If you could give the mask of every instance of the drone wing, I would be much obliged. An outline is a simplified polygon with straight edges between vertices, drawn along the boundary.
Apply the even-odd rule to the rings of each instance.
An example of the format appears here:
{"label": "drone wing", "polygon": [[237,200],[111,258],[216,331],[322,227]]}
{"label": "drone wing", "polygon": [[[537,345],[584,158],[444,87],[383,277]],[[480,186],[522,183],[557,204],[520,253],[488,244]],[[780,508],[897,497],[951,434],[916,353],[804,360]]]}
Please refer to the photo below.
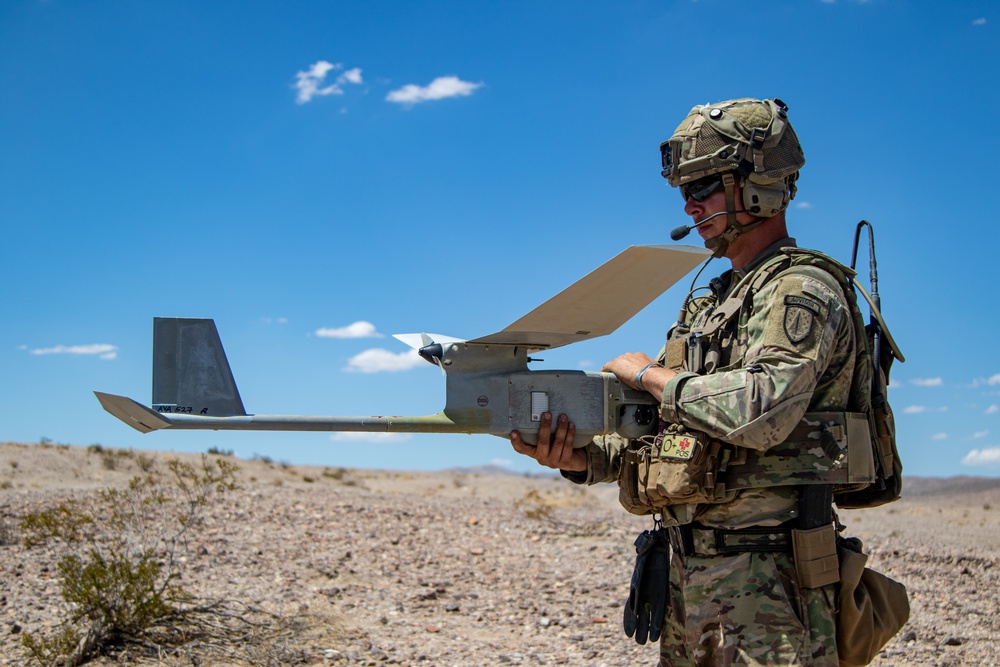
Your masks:
{"label": "drone wing", "polygon": [[501,331],[468,342],[483,344],[527,345],[530,350],[549,349],[609,334],[632,317],[712,254],[703,248],[691,246],[646,245],[628,248]]}

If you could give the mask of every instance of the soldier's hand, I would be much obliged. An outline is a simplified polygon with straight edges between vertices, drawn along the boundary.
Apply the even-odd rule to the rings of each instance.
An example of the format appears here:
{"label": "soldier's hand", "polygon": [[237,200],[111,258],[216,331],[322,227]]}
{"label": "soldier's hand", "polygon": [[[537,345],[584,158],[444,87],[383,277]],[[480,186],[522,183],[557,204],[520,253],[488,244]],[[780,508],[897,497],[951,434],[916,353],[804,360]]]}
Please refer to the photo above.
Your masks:
{"label": "soldier's hand", "polygon": [[587,470],[587,458],[584,449],[573,449],[573,443],[575,432],[575,425],[564,415],[559,415],[554,433],[552,433],[552,415],[547,412],[542,415],[536,446],[525,443],[518,431],[512,432],[510,437],[513,448],[519,453],[532,457],[541,465],[556,469],[579,472]]}
{"label": "soldier's hand", "polygon": [[604,364],[601,370],[615,375],[624,383],[635,389],[634,380],[636,373],[649,363],[654,363],[654,360],[644,353],[630,353],[623,354]]}
{"label": "soldier's hand", "polygon": [[661,367],[656,361],[644,353],[634,353],[630,352],[621,355],[603,365],[601,370],[615,375],[621,382],[634,389],[640,388],[636,385],[636,377],[638,373],[648,366],[650,366],[643,375],[642,382],[642,389],[654,396],[660,397],[668,381],[678,373],[673,370]]}

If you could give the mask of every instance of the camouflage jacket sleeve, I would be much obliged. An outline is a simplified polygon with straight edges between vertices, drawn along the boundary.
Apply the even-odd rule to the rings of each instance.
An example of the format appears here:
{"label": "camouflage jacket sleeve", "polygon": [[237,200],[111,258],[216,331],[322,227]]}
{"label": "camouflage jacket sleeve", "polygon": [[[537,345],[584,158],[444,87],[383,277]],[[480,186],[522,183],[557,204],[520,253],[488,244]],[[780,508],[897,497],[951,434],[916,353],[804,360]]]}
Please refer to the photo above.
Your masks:
{"label": "camouflage jacket sleeve", "polygon": [[560,471],[564,478],[579,484],[591,484],[616,481],[620,470],[621,458],[627,446],[627,440],[616,434],[612,434],[604,436],[599,436],[586,446],[588,468],[586,472],[576,472]]}
{"label": "camouflage jacket sleeve", "polygon": [[741,344],[734,351],[730,365],[704,377],[684,372],[669,381],[662,396],[661,415],[665,421],[679,423],[735,445],[762,450],[783,442],[807,410],[843,410],[847,407],[854,362],[854,333],[850,310],[838,284],[832,276],[817,267],[799,266],[785,271],[769,281],[754,297]]}

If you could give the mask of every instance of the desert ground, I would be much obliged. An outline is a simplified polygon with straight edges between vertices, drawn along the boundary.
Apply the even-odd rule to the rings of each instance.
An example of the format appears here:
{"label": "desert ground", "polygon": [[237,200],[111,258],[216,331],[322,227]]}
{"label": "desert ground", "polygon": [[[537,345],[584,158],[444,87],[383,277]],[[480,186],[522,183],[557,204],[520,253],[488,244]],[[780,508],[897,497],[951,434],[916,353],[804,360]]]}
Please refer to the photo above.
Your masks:
{"label": "desert ground", "polygon": [[[621,630],[621,614],[634,560],[633,538],[652,521],[628,515],[618,506],[615,487],[577,487],[557,478],[462,470],[425,473],[297,466],[266,460],[237,460],[239,487],[208,506],[203,525],[181,544],[177,560],[183,587],[197,596],[228,599],[268,613],[273,625],[246,639],[243,646],[206,644],[144,657],[134,653],[98,659],[89,664],[200,665],[262,664],[461,666],[560,665],[607,666],[656,664],[656,646],[635,644]],[[871,557],[869,565],[905,583],[910,594],[911,619],[873,665],[1000,665],[1000,478],[907,478],[902,500],[881,508],[840,513],[849,533],[861,537]],[[169,457],[198,462],[200,455],[41,444],[0,443],[0,666],[32,665],[20,643],[23,636],[49,633],[69,610],[60,593],[57,562],[72,545],[61,541],[24,545],[20,518],[70,499],[99,506],[99,489],[121,488],[142,471],[164,476]]]}

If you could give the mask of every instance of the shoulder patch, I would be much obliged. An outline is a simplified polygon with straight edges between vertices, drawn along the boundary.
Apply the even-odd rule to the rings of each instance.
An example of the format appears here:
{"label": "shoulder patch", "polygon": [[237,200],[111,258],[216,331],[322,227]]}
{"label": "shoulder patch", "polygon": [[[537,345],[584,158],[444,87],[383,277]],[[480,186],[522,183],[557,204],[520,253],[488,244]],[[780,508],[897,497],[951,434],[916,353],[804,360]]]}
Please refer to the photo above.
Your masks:
{"label": "shoulder patch", "polygon": [[785,333],[789,341],[794,344],[802,343],[811,333],[815,317],[820,313],[821,305],[810,298],[799,295],[784,295],[784,302],[785,307],[783,324]]}

